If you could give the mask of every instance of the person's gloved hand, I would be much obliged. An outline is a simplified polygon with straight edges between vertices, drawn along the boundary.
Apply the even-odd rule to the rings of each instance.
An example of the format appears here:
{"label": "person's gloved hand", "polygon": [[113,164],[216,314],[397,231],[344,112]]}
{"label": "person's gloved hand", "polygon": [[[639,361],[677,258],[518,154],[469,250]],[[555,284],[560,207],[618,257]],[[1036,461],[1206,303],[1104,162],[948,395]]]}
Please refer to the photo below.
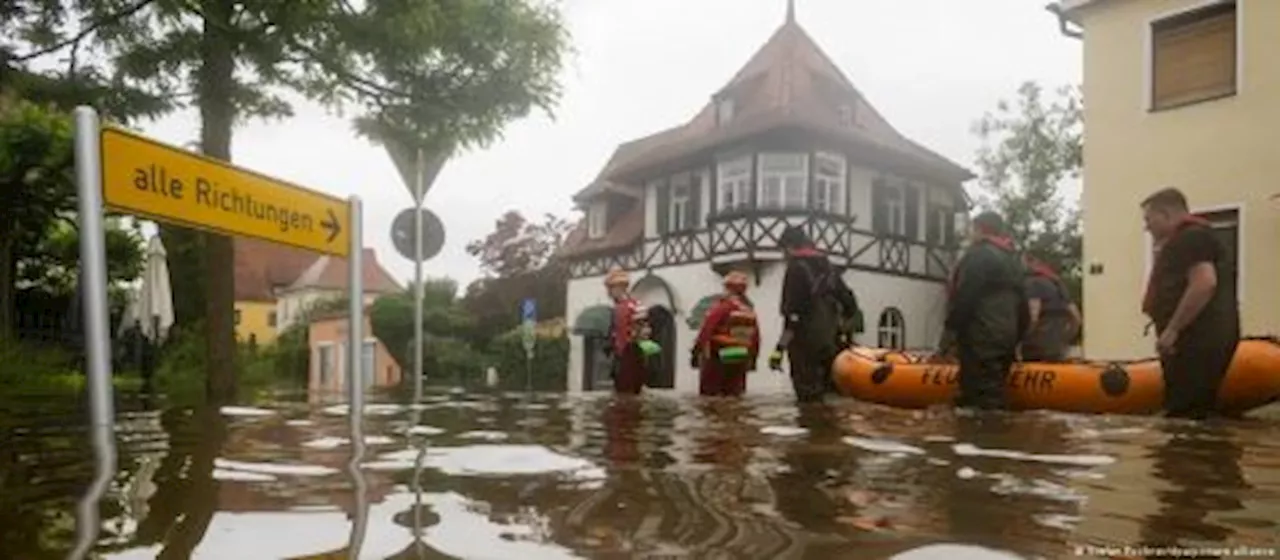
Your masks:
{"label": "person's gloved hand", "polygon": [[690,353],[690,366],[695,369],[699,368],[701,360],[700,358],[700,354],[696,348]]}
{"label": "person's gloved hand", "polygon": [[784,353],[781,348],[775,348],[769,356],[769,366],[771,370],[780,372],[782,368],[782,362]]}

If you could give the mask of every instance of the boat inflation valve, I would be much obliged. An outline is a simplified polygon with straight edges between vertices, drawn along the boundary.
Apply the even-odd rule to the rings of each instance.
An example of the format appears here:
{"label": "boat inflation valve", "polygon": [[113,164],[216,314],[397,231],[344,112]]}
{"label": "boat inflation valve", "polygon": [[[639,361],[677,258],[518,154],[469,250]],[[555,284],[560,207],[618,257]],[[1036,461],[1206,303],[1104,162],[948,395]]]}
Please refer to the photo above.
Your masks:
{"label": "boat inflation valve", "polygon": [[1123,366],[1115,363],[1110,363],[1100,375],[1100,381],[1102,389],[1108,396],[1117,397],[1123,395],[1128,391],[1130,384],[1130,376]]}

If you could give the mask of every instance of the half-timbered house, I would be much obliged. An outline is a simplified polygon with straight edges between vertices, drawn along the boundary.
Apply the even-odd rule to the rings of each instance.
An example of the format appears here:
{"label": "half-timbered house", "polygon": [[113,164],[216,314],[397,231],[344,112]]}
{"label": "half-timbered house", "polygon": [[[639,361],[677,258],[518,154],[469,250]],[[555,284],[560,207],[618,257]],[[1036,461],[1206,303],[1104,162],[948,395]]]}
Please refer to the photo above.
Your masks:
{"label": "half-timbered house", "polygon": [[[573,326],[568,386],[573,391],[606,389],[611,382],[607,362],[599,352],[608,322],[603,276],[614,265],[631,271],[635,295],[650,307],[666,361],[651,385],[689,393],[697,390],[697,376],[687,362],[703,298],[721,292],[721,275],[735,267],[755,278],[748,292],[762,317],[762,338],[770,347],[780,334],[779,296],[784,267],[776,238],[789,223],[801,225],[841,268],[863,307],[865,329],[860,341],[885,347],[921,347],[937,343],[945,307],[945,281],[957,252],[957,219],[963,219],[968,204],[961,183],[973,177],[969,171],[903,136],[886,121],[796,21],[790,5],[785,22],[761,49],[689,122],[618,146],[595,180],[573,197],[586,216],[559,253],[571,264],[566,310]],[[748,384],[749,393],[790,390],[786,377],[767,373],[762,355],[760,367]]]}

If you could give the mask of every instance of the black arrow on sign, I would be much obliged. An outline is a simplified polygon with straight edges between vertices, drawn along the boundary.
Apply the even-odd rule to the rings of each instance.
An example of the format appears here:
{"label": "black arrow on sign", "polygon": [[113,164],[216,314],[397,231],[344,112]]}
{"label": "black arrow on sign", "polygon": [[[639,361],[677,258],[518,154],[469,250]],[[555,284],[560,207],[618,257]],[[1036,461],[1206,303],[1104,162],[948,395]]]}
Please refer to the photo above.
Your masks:
{"label": "black arrow on sign", "polygon": [[326,220],[320,223],[321,228],[329,232],[326,242],[332,243],[341,231],[341,227],[335,214],[331,208],[326,211],[328,215]]}

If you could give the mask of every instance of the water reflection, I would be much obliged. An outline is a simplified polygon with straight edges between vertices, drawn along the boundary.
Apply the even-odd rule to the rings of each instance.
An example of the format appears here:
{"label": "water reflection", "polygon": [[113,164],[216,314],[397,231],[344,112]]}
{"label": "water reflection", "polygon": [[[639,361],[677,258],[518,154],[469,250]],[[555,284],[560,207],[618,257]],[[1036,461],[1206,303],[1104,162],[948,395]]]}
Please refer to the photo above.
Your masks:
{"label": "water reflection", "polygon": [[[1215,523],[1210,518],[1215,514],[1245,510],[1240,496],[1250,488],[1240,466],[1244,453],[1229,430],[1218,424],[1191,423],[1178,421],[1161,426],[1167,441],[1154,449],[1153,477],[1168,485],[1154,492],[1160,503],[1158,510],[1146,518],[1141,533],[1143,543],[1153,545],[1206,546],[1229,546],[1246,544],[1235,538],[1236,531],[1222,522]],[[1269,521],[1260,520],[1261,524],[1275,526],[1275,519]]]}
{"label": "water reflection", "polygon": [[[1275,421],[1228,421],[1202,427],[1159,419],[1046,414],[968,415],[942,411],[904,411],[844,401],[798,407],[787,399],[706,400],[690,399],[428,394],[421,405],[369,404],[362,424],[352,425],[347,409],[290,400],[249,406],[119,413],[120,468],[101,505],[102,531],[95,550],[102,558],[607,558],[614,557],[737,558],[819,558],[960,557],[973,546],[1031,557],[1068,558],[1070,545],[1160,543],[1272,546],[1280,511],[1280,448]],[[0,548],[11,558],[60,558],[74,545],[73,504],[94,473],[83,429],[75,429],[74,403],[61,411],[43,403],[20,403],[0,411],[0,426],[9,437],[0,455]]]}

